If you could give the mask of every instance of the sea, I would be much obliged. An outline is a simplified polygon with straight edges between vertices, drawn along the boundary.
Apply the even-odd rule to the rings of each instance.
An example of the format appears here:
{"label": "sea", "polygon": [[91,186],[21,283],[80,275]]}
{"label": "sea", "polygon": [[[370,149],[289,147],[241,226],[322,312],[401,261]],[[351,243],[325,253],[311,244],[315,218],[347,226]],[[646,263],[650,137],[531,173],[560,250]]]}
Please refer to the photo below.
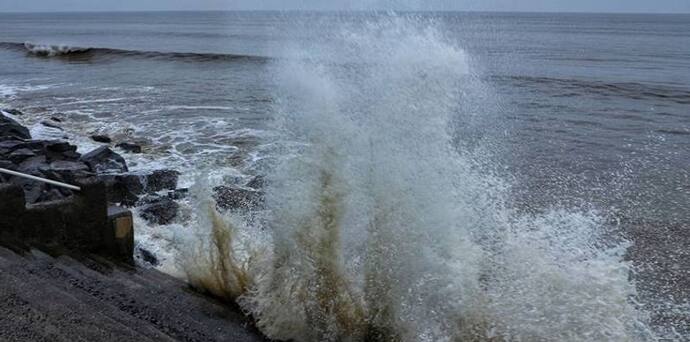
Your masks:
{"label": "sea", "polygon": [[[88,137],[96,133],[143,144],[144,154],[123,153],[134,172],[170,168],[181,171],[180,187],[191,188],[173,225],[152,225],[137,217],[137,247],[157,255],[159,269],[187,279],[191,284],[236,301],[268,337],[285,340],[516,341],[603,341],[690,340],[690,15],[418,12],[265,12],[0,13],[0,108],[18,108],[35,138],[70,140],[83,153],[101,145]],[[222,185],[244,188],[256,175],[264,179],[262,207],[248,210],[219,211],[213,203],[212,188]],[[40,124],[50,118],[58,118],[61,130]]]}

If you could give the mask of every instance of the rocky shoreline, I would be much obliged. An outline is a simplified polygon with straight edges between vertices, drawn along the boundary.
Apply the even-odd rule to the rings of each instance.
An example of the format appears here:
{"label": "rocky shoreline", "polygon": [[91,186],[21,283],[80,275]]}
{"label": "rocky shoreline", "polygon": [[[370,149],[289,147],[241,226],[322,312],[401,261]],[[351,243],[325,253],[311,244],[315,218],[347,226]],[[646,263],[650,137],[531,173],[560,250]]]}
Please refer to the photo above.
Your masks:
{"label": "rocky shoreline", "polygon": [[[148,267],[130,268],[135,253],[140,264],[157,266],[158,256],[142,248],[132,250],[133,231],[129,229],[127,254],[123,259],[109,258],[108,253],[97,253],[81,246],[100,246],[111,229],[105,219],[106,206],[109,220],[118,215],[110,212],[112,208],[138,208],[134,212],[151,225],[165,225],[178,221],[179,201],[187,198],[188,189],[178,187],[179,170],[159,169],[148,171],[131,171],[125,158],[129,153],[142,153],[143,147],[132,141],[119,141],[103,135],[90,137],[101,146],[84,153],[78,152],[79,148],[66,139],[35,139],[28,128],[22,124],[25,114],[19,109],[0,109],[0,168],[81,187],[75,191],[47,183],[0,172],[0,186],[7,201],[1,207],[5,230],[21,231],[15,238],[0,240],[0,275],[0,298],[6,295],[14,296],[29,304],[2,301],[3,309],[12,313],[9,321],[0,320],[0,326],[19,327],[30,332],[32,338],[57,330],[59,337],[51,335],[52,340],[70,340],[72,336],[98,336],[99,340],[120,340],[131,335],[144,334],[156,341],[166,335],[176,340],[265,340],[254,327],[252,320],[231,305],[220,306],[216,299],[199,296],[184,289],[185,283]],[[213,190],[218,209],[248,209],[263,204],[263,194],[258,188],[263,187],[263,178],[257,177],[244,186],[218,186]],[[81,220],[90,221],[92,216],[98,222],[83,229],[84,235],[90,235],[90,242],[72,248],[68,241],[56,250],[48,249],[50,256],[31,249],[47,246],[40,242],[33,244],[31,234],[44,234],[61,242],[80,239],[78,230],[63,231],[64,226],[79,226]],[[36,294],[49,290],[75,300],[55,299],[56,306]],[[173,315],[179,300],[187,300],[195,306],[193,312]],[[59,320],[63,316],[76,317],[80,320],[89,321],[89,327]],[[44,317],[22,321],[25,307]],[[174,328],[180,324],[187,324],[192,321],[203,324],[200,329]],[[126,322],[129,328],[113,327],[100,320]],[[85,265],[71,262],[64,264],[72,256],[86,261]],[[7,336],[0,332],[0,337],[17,338],[23,336],[10,332]],[[53,121],[49,127],[61,130],[60,121]],[[87,202],[96,204],[103,210],[91,210]],[[103,305],[113,309],[106,314],[101,313]],[[37,212],[41,213],[41,219],[29,218]],[[144,295],[154,288],[157,296]],[[42,219],[55,216],[60,222]],[[136,280],[143,284],[128,288]],[[67,248],[65,256],[58,250],[63,247]],[[27,229],[27,223],[40,229]],[[125,209],[127,213],[131,227],[131,214]],[[33,268],[41,272],[23,271]],[[113,234],[119,234],[115,224]],[[208,315],[211,307],[216,313]],[[14,254],[14,248],[23,251]],[[125,271],[115,270],[125,266]]]}
{"label": "rocky shoreline", "polygon": [[[132,208],[137,208],[136,213],[149,225],[166,225],[176,221],[180,207],[179,201],[187,197],[189,189],[178,186],[178,180],[181,174],[177,169],[157,169],[149,171],[131,171],[126,160],[128,155],[144,153],[144,148],[134,139],[127,137],[113,137],[100,133],[90,135],[90,139],[99,146],[83,154],[78,152],[78,146],[70,143],[66,135],[61,139],[35,139],[31,134],[31,130],[22,124],[28,115],[15,108],[2,108],[0,112],[0,168],[6,169],[69,184],[76,184],[88,181],[102,181],[105,185],[106,197],[109,204]],[[213,196],[219,210],[252,209],[263,205],[263,194],[264,178],[257,175],[244,185],[229,184],[213,187]],[[0,173],[0,184],[9,183],[20,186],[24,191],[27,205],[68,199],[74,195],[73,191],[58,186]],[[50,119],[41,121],[40,125],[64,132],[63,125],[67,124],[64,118],[52,117]],[[140,260],[155,266],[158,261],[154,253],[138,248],[137,253]]]}
{"label": "rocky shoreline", "polygon": [[[6,169],[70,184],[78,183],[83,180],[96,178],[106,184],[108,202],[130,207],[138,204],[140,196],[157,194],[163,191],[171,191],[170,196],[180,196],[186,189],[177,189],[178,171],[166,169],[149,172],[130,172],[126,162],[122,155],[111,149],[111,142],[84,154],[77,153],[77,147],[64,140],[42,140],[32,139],[29,129],[20,124],[18,119],[24,114],[18,109],[3,109],[0,115],[0,167]],[[71,190],[44,183],[27,180],[19,177],[0,174],[0,181],[20,185],[25,191],[27,204],[32,204],[63,199],[73,195]],[[117,142],[114,147],[141,152],[141,147],[131,142]],[[149,204],[154,201],[150,195],[147,200]]]}

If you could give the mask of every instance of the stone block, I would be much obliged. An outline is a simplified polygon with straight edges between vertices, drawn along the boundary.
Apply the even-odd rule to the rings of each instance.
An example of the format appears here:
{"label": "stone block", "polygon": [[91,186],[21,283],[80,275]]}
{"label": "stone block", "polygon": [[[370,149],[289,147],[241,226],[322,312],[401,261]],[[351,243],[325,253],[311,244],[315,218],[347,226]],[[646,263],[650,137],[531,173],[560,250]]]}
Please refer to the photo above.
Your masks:
{"label": "stone block", "polygon": [[133,264],[134,238],[133,218],[131,212],[123,207],[115,206],[110,206],[108,209],[108,219],[110,232],[109,237],[107,240],[110,252],[114,258]]}

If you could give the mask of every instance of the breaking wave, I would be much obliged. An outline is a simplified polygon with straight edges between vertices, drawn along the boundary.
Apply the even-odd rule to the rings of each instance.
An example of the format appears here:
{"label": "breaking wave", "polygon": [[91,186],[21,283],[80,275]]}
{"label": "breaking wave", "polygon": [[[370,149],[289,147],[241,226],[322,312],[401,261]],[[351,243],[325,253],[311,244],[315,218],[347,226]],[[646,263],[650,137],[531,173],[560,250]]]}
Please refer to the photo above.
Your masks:
{"label": "breaking wave", "polygon": [[35,55],[52,57],[55,56],[60,56],[74,54],[82,54],[90,51],[92,49],[88,48],[76,47],[64,45],[54,45],[36,44],[25,42],[24,46],[26,50]]}
{"label": "breaking wave", "polygon": [[211,53],[179,52],[169,52],[117,49],[110,48],[82,47],[78,47],[60,44],[56,45],[46,44],[37,44],[29,42],[22,43],[10,42],[0,42],[0,48],[28,51],[31,54],[44,57],[83,58],[93,59],[104,58],[123,58],[127,57],[149,59],[197,62],[229,61],[244,60],[260,62],[269,60],[269,58],[261,56],[229,54]]}
{"label": "breaking wave", "polygon": [[281,132],[279,160],[267,171],[265,208],[251,212],[218,212],[200,182],[196,195],[198,223],[195,230],[180,239],[181,265],[192,284],[233,300],[254,317],[260,329],[270,338],[301,341],[379,340],[384,341],[651,341],[646,314],[637,308],[635,284],[629,280],[631,265],[622,258],[629,243],[608,237],[600,214],[559,207],[529,216],[512,210],[506,193],[511,183],[491,173],[486,146],[456,143],[482,116],[480,101],[488,90],[474,74],[467,54],[434,29],[434,23],[392,16],[362,25],[344,26],[338,33],[290,50],[293,57],[272,63],[276,87],[276,129]]}

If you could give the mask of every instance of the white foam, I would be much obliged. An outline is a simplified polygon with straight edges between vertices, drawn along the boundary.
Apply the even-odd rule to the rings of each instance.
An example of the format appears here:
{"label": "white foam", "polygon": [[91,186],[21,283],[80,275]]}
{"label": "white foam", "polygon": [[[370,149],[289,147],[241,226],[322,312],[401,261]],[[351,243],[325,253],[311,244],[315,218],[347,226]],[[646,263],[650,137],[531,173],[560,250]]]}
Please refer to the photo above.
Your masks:
{"label": "white foam", "polygon": [[25,42],[24,45],[27,50],[31,53],[42,56],[46,56],[50,57],[64,55],[77,52],[84,52],[89,50],[89,48],[74,47],[62,44],[58,45],[38,44],[31,43],[29,42]]}
{"label": "white foam", "polygon": [[60,103],[59,105],[63,106],[79,104],[87,104],[108,103],[112,103],[128,101],[135,99],[144,98],[142,97],[133,97],[129,98],[122,97],[118,98],[106,98],[96,99],[80,100],[69,102]]}
{"label": "white foam", "polygon": [[32,138],[39,140],[60,140],[64,138],[67,134],[61,129],[44,125],[40,123],[37,123],[30,126],[29,130]]}
{"label": "white foam", "polygon": [[173,105],[171,106],[166,106],[165,109],[170,110],[223,110],[232,110],[233,108],[234,107],[222,106],[200,106],[178,105]]}
{"label": "white foam", "polygon": [[48,89],[57,85],[16,85],[0,84],[0,97],[6,97],[11,98],[22,92],[27,92],[38,91]]}

